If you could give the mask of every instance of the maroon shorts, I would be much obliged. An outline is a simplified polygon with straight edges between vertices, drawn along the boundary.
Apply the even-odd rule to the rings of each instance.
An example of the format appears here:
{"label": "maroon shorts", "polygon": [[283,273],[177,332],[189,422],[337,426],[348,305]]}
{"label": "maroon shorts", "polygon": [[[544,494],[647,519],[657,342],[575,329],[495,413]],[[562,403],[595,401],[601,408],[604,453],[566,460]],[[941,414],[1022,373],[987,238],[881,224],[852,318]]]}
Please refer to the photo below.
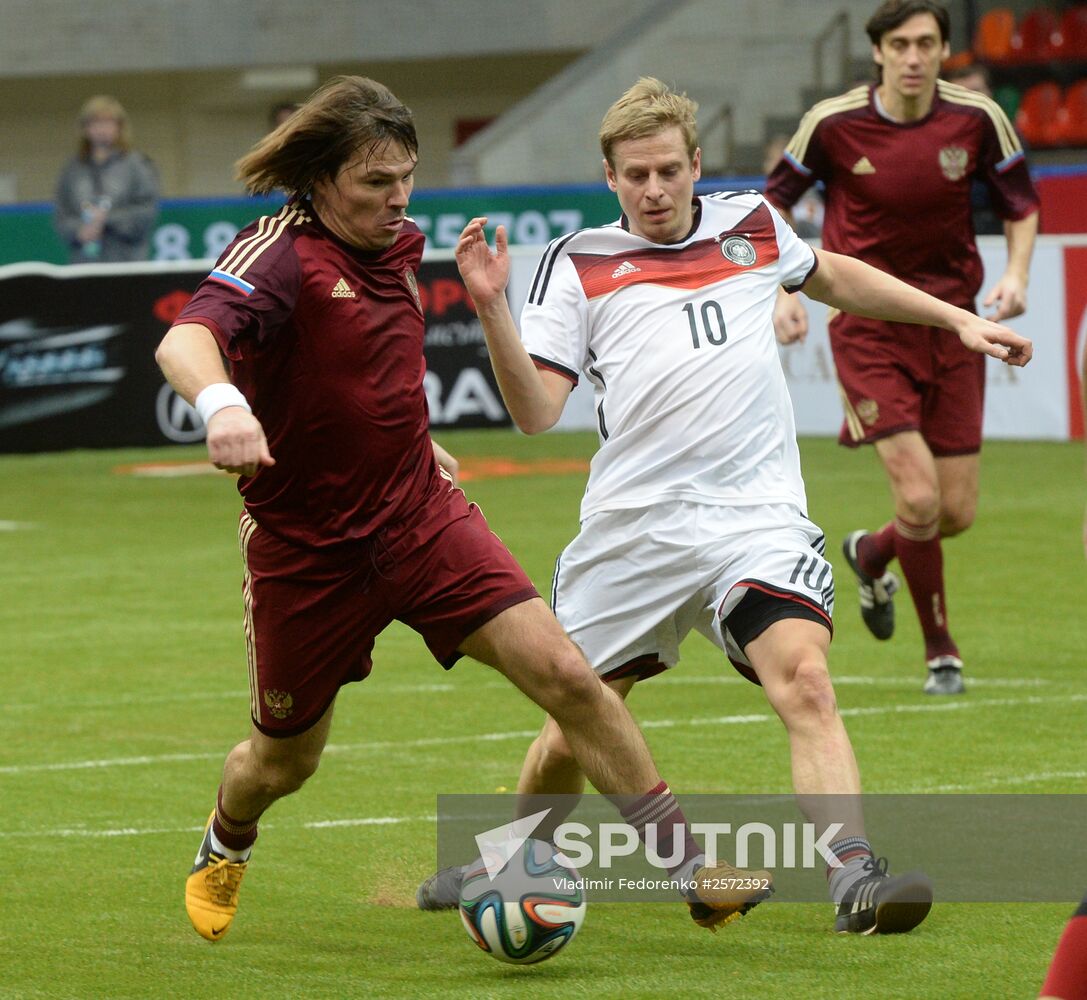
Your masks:
{"label": "maroon shorts", "polygon": [[442,489],[408,519],[385,528],[367,540],[318,550],[296,546],[260,527],[246,511],[241,514],[240,538],[245,574],[243,588],[252,718],[259,729],[270,736],[290,736],[305,731],[320,719],[343,684],[364,679],[370,672],[375,637],[397,619],[421,634],[434,657],[448,670],[459,657],[458,646],[466,637],[504,610],[539,595],[530,580],[489,526],[476,505],[469,505],[460,489]]}
{"label": "maroon shorts", "polygon": [[938,328],[886,322],[839,313],[829,324],[830,340],[846,415],[838,441],[852,447],[905,431],[919,430],[935,457],[974,454],[981,449],[986,356],[967,350],[955,334]]}

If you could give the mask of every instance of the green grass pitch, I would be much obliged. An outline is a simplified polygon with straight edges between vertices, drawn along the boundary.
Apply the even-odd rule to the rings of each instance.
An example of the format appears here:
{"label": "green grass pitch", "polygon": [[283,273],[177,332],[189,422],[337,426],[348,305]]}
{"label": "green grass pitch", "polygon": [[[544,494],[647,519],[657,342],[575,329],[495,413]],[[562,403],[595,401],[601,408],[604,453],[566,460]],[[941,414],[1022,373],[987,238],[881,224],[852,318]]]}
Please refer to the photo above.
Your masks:
{"label": "green grass pitch", "polygon": [[[192,932],[183,909],[183,884],[216,790],[223,754],[246,733],[248,701],[242,633],[235,489],[225,475],[150,479],[117,471],[128,463],[203,458],[202,448],[171,451],[88,452],[0,458],[0,727],[0,998],[210,998],[639,997],[892,998],[1028,998],[1036,995],[1060,931],[1087,885],[1087,871],[1068,871],[1068,903],[996,905],[937,903],[928,921],[910,935],[880,939],[836,937],[830,904],[770,903],[715,936],[695,927],[683,906],[591,904],[580,935],[561,956],[534,968],[507,968],[476,951],[453,914],[423,914],[413,908],[414,887],[433,867],[435,794],[511,788],[539,711],[486,668],[464,661],[448,675],[430,660],[419,637],[397,624],[378,640],[373,677],[343,691],[323,767],[302,792],[277,804],[266,817],[234,926],[223,942],[212,946]],[[887,490],[871,453],[850,454],[826,440],[802,442],[812,516],[825,529],[839,578],[832,664],[842,708],[917,705],[914,713],[846,716],[868,792],[1086,792],[1087,576],[1080,538],[1085,488],[1080,445],[994,442],[985,447],[979,522],[946,547],[952,625],[965,654],[974,705],[955,712],[928,711],[917,623],[903,593],[896,638],[878,645],[865,634],[838,546],[848,529],[877,526],[888,511]],[[767,712],[760,690],[739,680],[712,647],[697,635],[686,643],[680,668],[630,696],[662,771],[677,792],[789,792],[786,735],[778,722],[708,727],[698,719]],[[555,554],[574,533],[584,473],[477,479],[465,488],[546,594]],[[528,440],[510,432],[441,434],[440,441],[460,457],[588,458],[595,440],[585,433]],[[1025,841],[1018,846],[1062,864],[1062,845]],[[990,858],[995,879],[1016,858]]]}

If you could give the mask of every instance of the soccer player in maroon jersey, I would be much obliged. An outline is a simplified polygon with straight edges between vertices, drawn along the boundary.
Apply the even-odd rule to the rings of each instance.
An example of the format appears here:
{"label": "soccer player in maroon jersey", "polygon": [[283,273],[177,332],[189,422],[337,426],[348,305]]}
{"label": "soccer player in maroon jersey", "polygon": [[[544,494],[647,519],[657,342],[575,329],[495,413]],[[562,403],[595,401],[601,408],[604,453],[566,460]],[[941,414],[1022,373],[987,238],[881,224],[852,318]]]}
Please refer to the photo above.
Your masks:
{"label": "soccer player in maroon jersey", "polygon": [[[982,303],[997,321],[1023,314],[1039,205],[1016,133],[1000,107],[984,95],[938,80],[941,63],[949,54],[948,9],[933,0],[886,0],[866,24],[881,82],[817,104],[807,113],[767,183],[766,198],[786,212],[810,185],[820,180],[825,188],[824,248],[857,257],[955,305],[972,310],[983,280],[971,217],[971,182],[976,178],[988,186],[995,211],[1003,218],[1008,250],[1007,268]],[[899,581],[886,567],[896,557],[910,590],[923,632],[928,675],[923,689],[932,695],[963,692],[962,661],[948,624],[941,539],[962,533],[973,521],[977,504],[985,371],[984,359],[934,328],[924,337],[902,336],[897,324],[837,313],[829,320],[830,339],[846,411],[840,441],[849,447],[872,442],[888,476],[894,502],[894,519],[875,532],[855,531],[843,543],[844,554],[859,582],[862,618],[876,639],[890,639],[894,629],[893,596]],[[779,340],[787,343],[806,334],[807,315],[795,296],[781,295],[775,319]]]}
{"label": "soccer player in maroon jersey", "polygon": [[[652,820],[667,830],[662,856],[673,856],[672,841],[683,835],[681,878],[716,873],[706,862],[621,698],[600,681],[483,517],[440,469],[428,430],[423,351],[424,323],[416,282],[425,237],[406,214],[418,153],[411,112],[383,86],[360,76],[335,78],[238,162],[239,177],[255,192],[287,191],[292,197],[281,210],[242,229],[167,333],[155,355],[170,383],[205,419],[209,457],[217,467],[240,475],[242,551],[252,730],[226,757],[222,783],[186,888],[186,907],[196,931],[213,942],[225,934],[236,912],[239,888],[262,815],[275,800],[296,790],[315,772],[329,733],[338,688],[369,675],[374,639],[394,618],[420,632],[434,657],[447,669],[463,654],[496,668],[559,722],[594,787],[616,800],[626,820],[642,834]],[[752,904],[728,889],[698,892],[690,901],[695,921],[710,928]]]}

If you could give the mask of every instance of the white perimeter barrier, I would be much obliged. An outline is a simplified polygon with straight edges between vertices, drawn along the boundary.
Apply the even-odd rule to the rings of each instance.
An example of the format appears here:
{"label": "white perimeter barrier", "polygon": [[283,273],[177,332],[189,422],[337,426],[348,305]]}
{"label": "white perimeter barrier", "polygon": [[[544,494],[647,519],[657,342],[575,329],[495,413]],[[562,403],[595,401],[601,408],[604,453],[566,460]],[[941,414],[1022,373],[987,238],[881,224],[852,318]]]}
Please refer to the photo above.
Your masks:
{"label": "white perimeter barrier", "polygon": [[[1007,324],[1034,341],[1035,357],[1025,369],[1010,368],[989,358],[984,430],[987,438],[1065,440],[1083,435],[1078,396],[1078,377],[1087,344],[1087,236],[1039,236],[1032,263],[1027,313]],[[826,328],[826,306],[804,297],[809,309],[810,331],[804,344],[779,348],[795,409],[799,434],[836,437],[843,417]],[[511,247],[510,297],[515,317],[519,316],[543,248]],[[596,429],[592,387],[582,378],[557,425],[558,429]],[[981,299],[1001,275],[1006,259],[1004,239],[985,236],[979,240],[986,276]]]}

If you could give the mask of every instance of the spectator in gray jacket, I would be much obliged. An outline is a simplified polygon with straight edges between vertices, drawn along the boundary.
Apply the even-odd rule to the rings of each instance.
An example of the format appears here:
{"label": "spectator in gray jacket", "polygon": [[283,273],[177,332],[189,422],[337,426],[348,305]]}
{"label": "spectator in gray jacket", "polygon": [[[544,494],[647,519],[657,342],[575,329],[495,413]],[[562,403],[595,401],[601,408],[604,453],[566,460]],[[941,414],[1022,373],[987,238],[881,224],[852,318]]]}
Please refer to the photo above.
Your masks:
{"label": "spectator in gray jacket", "polygon": [[159,185],[156,169],[148,158],[132,149],[128,118],[121,104],[112,97],[95,95],[84,104],[79,119],[81,140],[78,153],[64,167],[56,188],[54,222],[57,233],[68,249],[70,263],[135,261],[148,259],[152,227],[158,213]]}

